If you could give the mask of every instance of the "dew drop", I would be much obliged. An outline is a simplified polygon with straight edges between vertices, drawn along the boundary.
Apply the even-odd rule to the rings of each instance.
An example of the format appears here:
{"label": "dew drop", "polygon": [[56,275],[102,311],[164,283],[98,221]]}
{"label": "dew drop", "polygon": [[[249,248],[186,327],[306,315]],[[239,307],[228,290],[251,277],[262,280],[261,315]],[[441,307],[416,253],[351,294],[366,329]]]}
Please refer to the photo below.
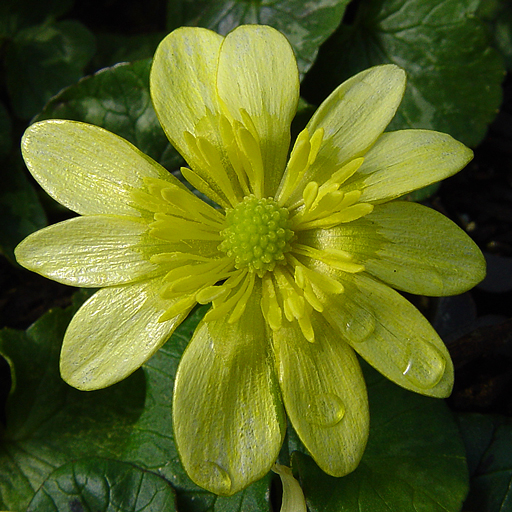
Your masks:
{"label": "dew drop", "polygon": [[420,343],[416,342],[409,345],[409,356],[403,374],[411,384],[422,389],[430,389],[436,386],[440,381],[445,373],[446,365],[446,359],[439,349],[429,342]]}
{"label": "dew drop", "polygon": [[311,400],[307,406],[306,417],[307,421],[311,424],[326,427],[333,427],[341,421],[345,414],[345,407],[341,398],[334,394],[330,393],[324,393],[326,394],[317,395]]}
{"label": "dew drop", "polygon": [[354,315],[348,317],[343,326],[343,331],[348,341],[354,343],[361,343],[368,339],[374,331],[376,323],[374,315],[369,311],[361,311]]}
{"label": "dew drop", "polygon": [[208,489],[214,489],[217,494],[226,495],[231,492],[232,480],[228,472],[218,464],[210,461],[205,461],[195,466],[194,471],[197,483]]}

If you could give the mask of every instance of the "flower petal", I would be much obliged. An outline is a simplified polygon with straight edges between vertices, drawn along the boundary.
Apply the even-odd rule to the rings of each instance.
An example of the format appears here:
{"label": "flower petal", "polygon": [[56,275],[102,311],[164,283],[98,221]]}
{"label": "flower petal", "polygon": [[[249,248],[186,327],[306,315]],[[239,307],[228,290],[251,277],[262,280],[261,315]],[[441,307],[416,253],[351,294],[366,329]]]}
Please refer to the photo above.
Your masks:
{"label": "flower petal", "polygon": [[311,230],[302,234],[301,242],[317,249],[342,249],[354,256],[355,261],[364,265],[366,271],[379,279],[400,290],[420,295],[435,296],[443,296],[459,294],[473,287],[485,277],[485,260],[480,250],[467,234],[451,221],[436,211],[421,205],[404,201],[397,201],[376,206],[372,213],[358,220],[326,230]]}
{"label": "flower petal", "polygon": [[320,106],[307,125],[310,134],[320,128],[324,130],[324,139],[315,161],[303,179],[293,200],[299,198],[306,183],[313,180],[322,185],[333,172],[351,160],[364,155],[382,133],[393,117],[404,93],[406,79],[404,70],[390,64],[373,67],[358,74],[341,84]]}
{"label": "flower petal", "polygon": [[446,134],[433,131],[421,130],[404,130],[383,134],[365,156],[364,162],[355,174],[341,187],[341,191],[362,190],[361,201],[383,202],[399,197],[412,191],[444,179],[460,171],[473,157],[473,152],[461,143]]}
{"label": "flower petal", "polygon": [[195,163],[195,158],[185,139],[185,132],[195,135],[196,127],[201,121],[201,134],[211,139],[210,142],[215,143],[219,129],[218,115],[220,111],[215,83],[218,59],[223,37],[210,30],[194,27],[182,27],[170,33],[159,45],[154,56],[150,77],[150,86],[153,103],[160,122],[170,141],[193,168]]}
{"label": "flower petal", "polygon": [[296,323],[289,323],[274,333],[274,343],[280,382],[285,408],[295,430],[321,469],[332,476],[342,476],[354,470],[362,457],[368,436],[369,416],[365,384],[358,361],[352,349],[340,337],[339,331],[331,326],[319,314],[313,314],[311,319],[315,333],[315,342],[311,343],[307,341]]}
{"label": "flower petal", "polygon": [[163,244],[154,239],[151,246],[145,239],[144,235],[148,229],[147,223],[137,218],[101,215],[95,216],[77,217],[45,228],[32,234],[19,244],[15,251],[18,262],[26,268],[61,283],[73,286],[88,287],[102,287],[123,284],[155,276],[158,273],[160,266],[150,263],[149,258]]}
{"label": "flower petal", "polygon": [[22,140],[22,153],[30,172],[48,194],[63,205],[82,215],[109,214],[140,216],[140,212],[133,205],[130,195],[131,190],[143,187],[143,177],[161,178],[168,181],[173,178],[166,170],[126,140],[104,129],[88,124],[64,120],[48,120],[33,124],[26,131]]}
{"label": "flower petal", "polygon": [[373,223],[376,230],[386,241],[376,255],[363,262],[367,271],[371,274],[395,288],[415,294],[433,296],[445,296],[463,293],[477,284],[485,277],[486,266],[484,258],[479,248],[463,230],[439,212],[415,203],[400,201],[378,206],[366,219]]}
{"label": "flower petal", "polygon": [[299,77],[297,65],[291,46],[283,35],[269,26],[248,25],[239,27],[227,35],[220,52],[217,80],[218,93],[220,98],[233,118],[241,122],[245,121],[240,109],[245,110],[254,124],[259,140],[266,180],[264,196],[273,195],[284,171],[290,140],[290,124],[296,112],[299,96]]}
{"label": "flower petal", "polygon": [[231,495],[263,476],[268,472],[277,458],[284,434],[284,413],[279,395],[279,387],[275,375],[265,325],[257,296],[253,294],[244,313],[238,322],[231,324],[223,320],[200,323],[180,362],[175,383],[173,409],[175,438],[182,462],[189,476],[200,486],[220,495]]}
{"label": "flower petal", "polygon": [[450,394],[453,384],[453,367],[450,356],[444,344],[427,320],[420,314],[418,310],[397,292],[364,273],[339,275],[345,289],[344,294],[331,295],[323,313],[333,325],[339,328],[345,338],[360,355],[380,372],[395,383],[409,390],[428,396],[444,398]]}
{"label": "flower petal", "polygon": [[159,318],[172,305],[172,301],[163,301],[158,293],[162,281],[158,278],[131,285],[101,289],[82,305],[73,318],[65,334],[61,353],[60,368],[63,379],[72,386],[82,390],[92,390],[107,387],[129,376],[153,355],[165,342],[172,332],[186,316],[191,308],[166,322],[159,322]]}
{"label": "flower petal", "polygon": [[298,481],[293,477],[292,470],[288,467],[279,464],[275,464],[272,469],[276,473],[280,476],[283,490],[282,502],[280,512],[307,512],[307,507],[302,489]]}

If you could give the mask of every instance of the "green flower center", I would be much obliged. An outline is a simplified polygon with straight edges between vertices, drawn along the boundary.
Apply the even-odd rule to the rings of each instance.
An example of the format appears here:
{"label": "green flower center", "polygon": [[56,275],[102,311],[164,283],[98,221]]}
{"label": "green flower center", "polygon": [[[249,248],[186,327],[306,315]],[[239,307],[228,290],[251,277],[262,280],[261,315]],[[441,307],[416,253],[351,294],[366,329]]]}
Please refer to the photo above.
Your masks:
{"label": "green flower center", "polygon": [[289,243],[295,233],[290,229],[288,219],[289,213],[287,209],[279,206],[274,199],[270,198],[259,199],[252,195],[247,197],[233,209],[226,212],[226,228],[220,232],[224,239],[218,248],[235,259],[235,266],[239,269],[246,268],[262,277],[266,271],[273,270],[278,262],[285,259],[285,253],[291,249]]}

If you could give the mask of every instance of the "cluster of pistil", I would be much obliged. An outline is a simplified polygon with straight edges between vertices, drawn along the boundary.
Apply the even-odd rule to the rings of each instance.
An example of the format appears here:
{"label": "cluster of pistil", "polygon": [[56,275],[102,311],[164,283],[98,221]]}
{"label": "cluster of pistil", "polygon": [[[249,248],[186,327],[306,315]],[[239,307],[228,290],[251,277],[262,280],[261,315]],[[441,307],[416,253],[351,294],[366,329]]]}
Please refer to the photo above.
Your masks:
{"label": "cluster of pistil", "polygon": [[286,252],[290,250],[290,242],[294,235],[293,231],[288,226],[289,211],[285,208],[279,207],[273,199],[269,198],[258,199],[253,195],[245,197],[243,201],[226,213],[226,227],[221,233],[223,240],[218,248],[234,259],[236,269],[246,268],[250,271],[256,272],[260,278],[268,271],[273,271],[277,263],[284,261]]}

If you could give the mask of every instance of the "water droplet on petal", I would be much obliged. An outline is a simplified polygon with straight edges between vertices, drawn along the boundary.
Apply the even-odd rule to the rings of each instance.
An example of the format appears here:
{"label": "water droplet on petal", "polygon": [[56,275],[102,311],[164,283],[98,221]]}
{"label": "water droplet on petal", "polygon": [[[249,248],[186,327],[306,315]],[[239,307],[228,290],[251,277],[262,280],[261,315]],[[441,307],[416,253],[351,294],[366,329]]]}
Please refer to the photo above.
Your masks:
{"label": "water droplet on petal", "polygon": [[439,349],[429,342],[414,342],[410,344],[409,355],[403,374],[411,384],[422,389],[430,389],[436,386],[440,381],[445,373],[446,365],[446,361],[445,357]]}
{"label": "water droplet on petal", "polygon": [[194,473],[196,477],[196,482],[208,489],[214,489],[217,494],[226,495],[231,492],[232,482],[231,478],[228,472],[218,464],[210,461],[206,461],[197,465],[194,469]]}
{"label": "water droplet on petal", "polygon": [[316,395],[309,403],[307,407],[306,416],[307,421],[311,424],[326,427],[333,427],[341,421],[345,413],[345,407],[341,398],[334,394],[330,393],[325,393],[327,394]]}
{"label": "water droplet on petal", "polygon": [[344,334],[349,342],[356,343],[360,343],[368,339],[375,329],[376,320],[371,311],[357,312],[357,315],[348,317],[343,327]]}

